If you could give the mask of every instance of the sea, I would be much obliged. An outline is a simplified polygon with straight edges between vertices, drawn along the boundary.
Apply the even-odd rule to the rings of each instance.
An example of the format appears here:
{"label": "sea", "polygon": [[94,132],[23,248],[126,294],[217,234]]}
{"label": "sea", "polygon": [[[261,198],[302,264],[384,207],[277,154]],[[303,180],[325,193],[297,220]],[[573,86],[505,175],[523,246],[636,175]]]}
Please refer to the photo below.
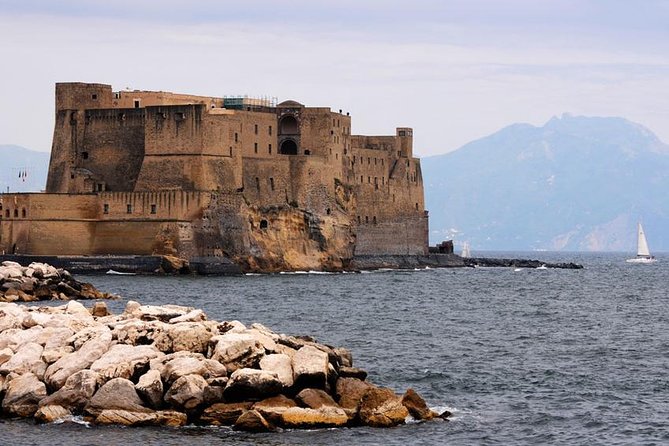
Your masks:
{"label": "sea", "polygon": [[262,323],[276,332],[297,335],[310,335],[329,345],[346,347],[353,352],[354,365],[368,370],[370,382],[402,392],[413,387],[436,411],[452,410],[451,420],[408,424],[389,429],[359,428],[322,429],[261,434],[238,433],[226,427],[132,428],[91,426],[79,421],[40,425],[24,420],[0,420],[0,445],[271,445],[538,445],[542,444],[579,445],[669,445],[669,255],[659,255],[657,263],[648,265],[628,264],[624,253],[508,253],[485,253],[492,257],[516,257],[558,262],[578,262],[585,267],[579,270],[494,268],[395,270],[342,274],[309,273],[210,277],[87,276],[79,277],[121,297],[107,303],[114,312],[121,312],[129,299],[146,304],[180,304],[204,309],[210,319]]}

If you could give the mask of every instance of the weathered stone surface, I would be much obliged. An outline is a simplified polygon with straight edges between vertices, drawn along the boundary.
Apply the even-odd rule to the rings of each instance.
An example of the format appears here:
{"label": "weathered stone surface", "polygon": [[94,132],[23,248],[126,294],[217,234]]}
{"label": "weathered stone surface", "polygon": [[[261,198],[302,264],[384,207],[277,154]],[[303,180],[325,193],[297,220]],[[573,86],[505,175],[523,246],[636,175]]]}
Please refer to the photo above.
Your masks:
{"label": "weathered stone surface", "polygon": [[89,367],[95,361],[101,357],[109,348],[111,343],[111,333],[108,331],[103,331],[99,336],[88,340],[82,345],[80,349],[72,353],[62,357],[48,367],[45,374],[45,380],[51,389],[59,389],[65,382],[69,376],[79,371]]}
{"label": "weathered stone surface", "polygon": [[200,421],[205,424],[226,426],[233,425],[235,422],[243,413],[251,408],[252,404],[251,402],[241,402],[237,403],[220,403],[214,404],[204,410],[200,418]]}
{"label": "weathered stone surface", "polygon": [[407,409],[412,417],[417,420],[430,420],[438,414],[430,410],[425,401],[421,396],[416,393],[414,389],[409,388],[402,397],[401,402]]}
{"label": "weathered stone surface", "polygon": [[107,306],[104,302],[95,302],[93,306],[91,307],[90,312],[93,317],[103,317],[108,316],[111,314],[110,313]]}
{"label": "weathered stone surface", "polygon": [[150,360],[165,355],[150,345],[141,345],[135,346],[124,344],[117,344],[110,347],[101,357],[91,364],[90,369],[100,374],[103,380],[107,380],[120,377],[121,378],[129,379],[138,371],[147,368]]}
{"label": "weathered stone surface", "polygon": [[173,318],[168,321],[171,324],[176,324],[184,322],[201,322],[207,320],[206,314],[200,309],[195,309],[181,316]]}
{"label": "weathered stone surface", "polygon": [[293,386],[294,381],[291,357],[285,354],[272,354],[264,356],[260,361],[259,364],[261,370],[270,371],[276,373],[279,380],[282,383],[283,387],[287,389]]}
{"label": "weathered stone surface", "polygon": [[406,418],[409,414],[408,410],[402,405],[401,398],[396,395],[392,390],[385,388],[371,388],[364,393],[360,403],[359,418],[360,422],[364,425],[375,427],[389,427],[404,423]]}
{"label": "weathered stone surface", "polygon": [[11,416],[28,417],[33,415],[37,410],[39,401],[47,396],[46,386],[32,373],[27,373],[11,380],[6,387],[6,393],[2,403],[2,408],[4,413]]}
{"label": "weathered stone surface", "polygon": [[40,406],[45,405],[59,405],[73,412],[80,413],[91,399],[98,387],[99,374],[90,370],[81,370],[68,377],[63,386],[57,391],[40,401]]}
{"label": "weathered stone surface", "polygon": [[136,391],[149,407],[156,409],[162,406],[163,398],[163,392],[164,390],[160,372],[157,370],[150,370],[140,377],[137,384],[135,386]]}
{"label": "weathered stone surface", "polygon": [[340,366],[347,367],[353,367],[353,358],[352,353],[347,349],[342,347],[338,347],[333,349],[335,355],[339,358],[339,362]]}
{"label": "weathered stone surface", "polygon": [[337,371],[339,377],[346,378],[355,378],[359,379],[363,381],[366,379],[368,374],[365,370],[357,368],[345,366],[341,366]]}
{"label": "weathered stone surface", "polygon": [[166,403],[170,404],[174,407],[181,409],[190,410],[194,409],[204,402],[204,390],[208,385],[205,379],[201,375],[192,374],[180,377],[174,382],[165,395],[164,399]]}
{"label": "weathered stone surface", "polygon": [[242,368],[254,366],[260,359],[265,354],[265,350],[261,343],[252,335],[246,333],[226,332],[228,333],[211,338],[211,342],[216,344],[211,355],[211,359],[216,360],[225,365],[228,370],[233,371]]}
{"label": "weathered stone surface", "polygon": [[40,336],[39,340],[46,338],[42,355],[42,360],[48,364],[52,364],[64,356],[73,352],[73,346],[68,343],[68,341],[74,334],[72,329],[65,327],[47,327]]}
{"label": "weathered stone surface", "polygon": [[9,348],[16,352],[23,344],[36,342],[43,331],[43,327],[39,326],[35,326],[28,329],[13,328],[5,330],[0,334],[0,348]]}
{"label": "weathered stone surface", "polygon": [[152,412],[136,412],[120,409],[106,409],[101,411],[99,415],[95,418],[95,423],[101,425],[114,425],[135,426],[139,426],[153,424],[156,419],[156,414]]}
{"label": "weathered stone surface", "polygon": [[327,382],[329,359],[327,354],[321,350],[312,346],[308,345],[299,349],[293,358],[293,366],[295,386],[299,388],[304,388],[308,387],[315,388],[325,388]]}
{"label": "weathered stone surface", "polygon": [[323,406],[317,409],[296,407],[285,410],[281,415],[281,426],[288,428],[302,428],[306,429],[317,428],[328,428],[345,426],[348,422],[348,418],[346,413],[343,409],[336,407]]}
{"label": "weathered stone surface", "polygon": [[322,407],[333,407],[338,408],[340,407],[329,394],[319,389],[304,389],[298,393],[295,398],[298,403],[305,407],[313,409],[318,409]]}
{"label": "weathered stone surface", "polygon": [[273,397],[267,398],[256,403],[252,407],[252,409],[257,410],[268,421],[273,424],[277,424],[281,422],[281,414],[286,410],[290,408],[297,407],[297,403],[293,400],[281,394]]}
{"label": "weathered stone surface", "polygon": [[166,411],[146,412],[135,412],[124,410],[112,409],[110,410],[104,410],[99,414],[95,420],[95,424],[106,425],[143,426],[158,426],[179,427],[184,426],[187,422],[187,418],[186,414],[179,412],[170,410]]}
{"label": "weathered stone surface", "polygon": [[6,375],[10,373],[15,373],[19,375],[30,372],[36,375],[38,379],[42,379],[46,369],[46,364],[41,359],[43,347],[35,342],[30,342],[24,344],[19,347],[14,355],[6,362],[0,366],[0,374]]}
{"label": "weathered stone surface", "polygon": [[244,368],[239,369],[232,373],[226,386],[224,393],[225,399],[231,402],[244,400],[251,401],[258,400],[279,394],[282,390],[283,386],[277,375],[271,372],[254,369]]}
{"label": "weathered stone surface", "polygon": [[143,402],[137,393],[132,382],[122,378],[114,378],[106,383],[98,390],[85,407],[85,412],[96,417],[104,410],[116,409],[125,410],[132,412],[146,412],[151,410],[143,406]]}
{"label": "weathered stone surface", "polygon": [[133,310],[131,314],[135,318],[147,321],[158,320],[163,322],[167,322],[172,319],[183,316],[194,310],[195,308],[175,305],[165,305],[161,306],[147,305],[141,305],[138,307],[133,307]]}
{"label": "weathered stone surface", "polygon": [[9,360],[11,359],[14,354],[13,350],[7,347],[4,347],[6,348],[0,349],[0,365],[4,364],[5,363]]}
{"label": "weathered stone surface", "polygon": [[181,351],[185,351],[201,353],[206,353],[210,341],[213,336],[219,334],[212,332],[212,325],[199,322],[182,322],[178,323],[172,323],[163,325],[159,331],[153,336],[155,348],[167,353]]}
{"label": "weathered stone surface", "polygon": [[371,384],[354,378],[340,378],[337,382],[335,392],[338,404],[344,409],[351,420],[353,420],[357,418],[361,400],[367,390],[373,387]]}
{"label": "weathered stone surface", "polygon": [[39,422],[44,423],[50,423],[69,418],[73,415],[69,410],[59,405],[48,405],[39,407],[33,417]]}
{"label": "weathered stone surface", "polygon": [[[172,383],[182,376],[193,374],[201,375],[206,380],[227,376],[227,372],[226,368],[220,362],[208,359],[197,353],[188,353],[186,354],[177,356],[165,363],[164,366],[159,368],[163,380],[167,383]],[[158,363],[154,362],[152,367],[157,368]]]}
{"label": "weathered stone surface", "polygon": [[276,428],[272,425],[257,411],[254,410],[250,410],[243,413],[236,421],[234,425],[235,430],[258,433],[274,431]]}

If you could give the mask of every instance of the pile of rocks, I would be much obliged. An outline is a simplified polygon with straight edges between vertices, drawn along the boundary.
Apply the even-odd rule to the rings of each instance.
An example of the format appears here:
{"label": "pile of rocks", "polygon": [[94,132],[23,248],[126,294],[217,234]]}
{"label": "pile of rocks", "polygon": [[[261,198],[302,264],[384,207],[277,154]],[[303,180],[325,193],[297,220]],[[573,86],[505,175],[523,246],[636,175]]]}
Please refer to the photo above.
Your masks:
{"label": "pile of rocks", "polygon": [[3,261],[0,265],[0,302],[30,302],[44,300],[97,299],[114,297],[107,293],[102,293],[89,283],[83,283],[75,280],[69,272],[44,263],[34,262],[25,268],[18,263],[10,261]]}
{"label": "pile of rocks", "polygon": [[388,388],[378,387],[366,381],[366,372],[353,366],[352,356],[348,350],[320,344],[310,338],[276,334],[258,323],[247,327],[238,321],[226,322],[209,321],[202,310],[172,305],[146,307],[130,300],[121,315],[111,315],[102,301],[89,310],[76,300],[59,307],[30,307],[13,303],[0,303],[0,386],[1,412],[4,416],[33,417],[42,422],[51,422],[79,415],[96,424],[180,426],[189,423],[212,425],[232,425],[237,429],[249,431],[269,431],[279,428],[306,428],[362,425],[382,427],[404,423],[406,419],[427,420],[441,416],[428,408],[423,399],[410,389],[401,398]]}

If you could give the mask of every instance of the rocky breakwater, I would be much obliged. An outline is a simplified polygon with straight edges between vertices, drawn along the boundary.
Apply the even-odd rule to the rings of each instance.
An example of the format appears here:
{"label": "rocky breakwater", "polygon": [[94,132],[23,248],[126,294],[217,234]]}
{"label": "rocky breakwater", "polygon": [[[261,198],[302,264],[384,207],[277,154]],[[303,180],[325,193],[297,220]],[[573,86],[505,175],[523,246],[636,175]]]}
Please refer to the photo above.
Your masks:
{"label": "rocky breakwater", "polygon": [[354,367],[351,353],[343,348],[335,348],[318,343],[312,338],[278,334],[257,323],[247,327],[238,321],[220,322],[209,320],[201,310],[178,306],[145,306],[130,300],[122,314],[111,315],[100,301],[91,311],[75,300],[65,305],[56,307],[33,307],[10,303],[0,303],[0,384],[1,414],[6,417],[33,417],[40,422],[52,422],[78,416],[97,424],[181,426],[190,423],[209,425],[230,425],[244,431],[270,431],[280,428],[305,428],[365,425],[381,427],[399,425],[407,419],[426,420],[449,416],[431,411],[422,398],[410,389],[401,397],[389,388],[378,387],[367,381],[365,371]]}
{"label": "rocky breakwater", "polygon": [[63,269],[59,269],[44,263],[34,262],[25,267],[14,261],[3,261],[0,265],[0,302],[30,302],[44,300],[97,299],[110,298],[114,296],[99,291],[92,284],[77,281],[69,272]]}

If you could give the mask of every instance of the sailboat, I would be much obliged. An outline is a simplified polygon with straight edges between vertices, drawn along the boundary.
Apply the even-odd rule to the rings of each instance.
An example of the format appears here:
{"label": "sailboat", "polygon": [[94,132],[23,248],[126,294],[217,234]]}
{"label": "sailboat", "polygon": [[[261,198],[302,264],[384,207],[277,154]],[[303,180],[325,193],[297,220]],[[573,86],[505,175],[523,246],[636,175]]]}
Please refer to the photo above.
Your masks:
{"label": "sailboat", "polygon": [[461,257],[466,258],[470,258],[471,256],[470,250],[469,243],[465,241],[463,244],[461,255]]}
{"label": "sailboat", "polygon": [[637,253],[636,257],[631,259],[627,259],[626,262],[631,263],[652,263],[656,261],[655,257],[650,255],[649,249],[643,228],[639,221],[637,231]]}

